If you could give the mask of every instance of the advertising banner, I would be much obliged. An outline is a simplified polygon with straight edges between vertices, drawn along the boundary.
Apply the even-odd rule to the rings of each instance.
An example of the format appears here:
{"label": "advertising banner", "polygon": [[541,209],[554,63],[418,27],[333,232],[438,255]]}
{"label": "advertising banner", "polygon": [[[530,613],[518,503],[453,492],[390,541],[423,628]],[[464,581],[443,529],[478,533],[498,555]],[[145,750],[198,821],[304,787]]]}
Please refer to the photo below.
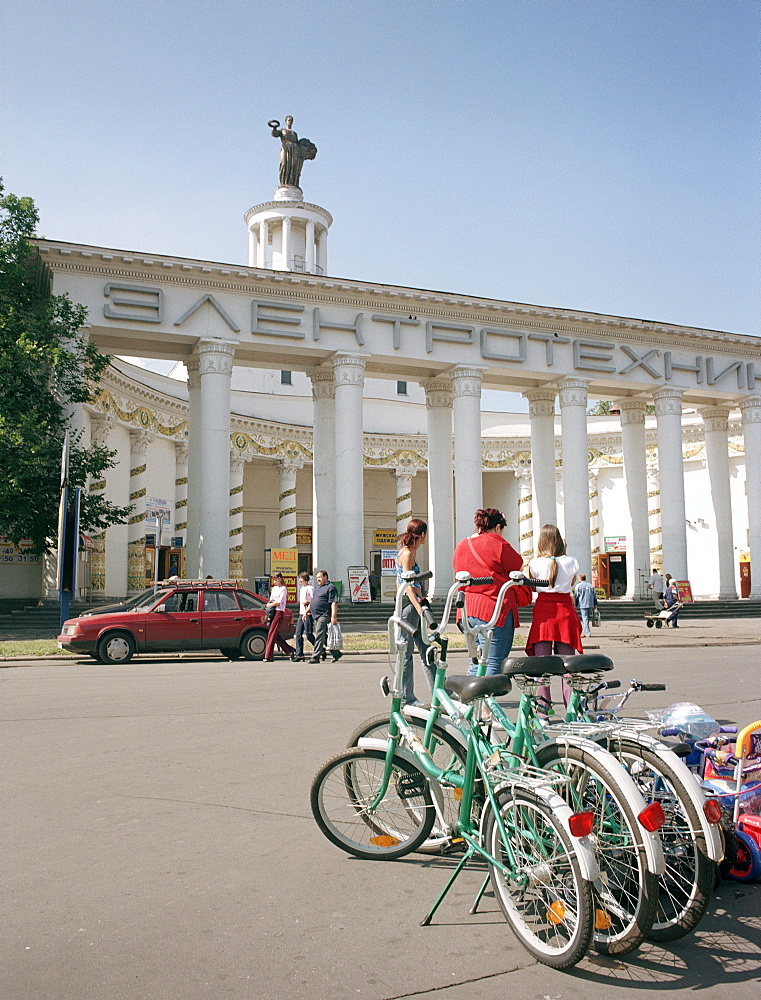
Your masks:
{"label": "advertising banner", "polygon": [[0,563],[39,563],[40,556],[32,552],[33,547],[33,543],[31,539],[20,539],[17,546],[0,536]]}
{"label": "advertising banner", "polygon": [[348,569],[348,575],[351,601],[355,603],[371,602],[371,595],[369,583],[369,572],[366,566],[350,566]]}
{"label": "advertising banner", "polygon": [[383,548],[381,551],[381,602],[393,603],[396,596],[396,564],[397,548]]}
{"label": "advertising banner", "polygon": [[288,593],[288,602],[295,602],[297,598],[298,551],[295,547],[286,549],[271,549],[271,574],[278,572],[283,574]]}
{"label": "advertising banner", "polygon": [[694,602],[689,581],[676,581],[677,589],[680,601],[685,604]]}
{"label": "advertising banner", "polygon": [[381,549],[397,545],[397,533],[392,530],[373,530],[373,548],[376,549],[381,548]]}

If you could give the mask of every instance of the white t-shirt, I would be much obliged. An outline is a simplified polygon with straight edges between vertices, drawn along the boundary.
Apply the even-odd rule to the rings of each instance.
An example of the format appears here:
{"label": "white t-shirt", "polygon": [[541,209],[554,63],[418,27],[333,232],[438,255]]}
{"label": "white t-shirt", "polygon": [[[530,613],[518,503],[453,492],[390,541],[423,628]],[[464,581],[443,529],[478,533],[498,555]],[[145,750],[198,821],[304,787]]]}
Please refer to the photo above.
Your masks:
{"label": "white t-shirt", "polygon": [[310,602],[313,595],[313,587],[310,585],[304,585],[299,588],[299,596],[300,612],[303,617],[306,610],[306,607]]}
{"label": "white t-shirt", "polygon": [[[558,569],[555,586],[546,588],[536,588],[537,592],[560,593],[571,593],[572,580],[580,571],[578,562],[574,557],[564,555],[555,557]],[[529,562],[530,575],[535,579],[548,579],[549,570],[553,560],[549,557],[536,557]]]}
{"label": "white t-shirt", "polygon": [[268,602],[270,605],[274,605],[276,611],[281,611],[285,610],[287,602],[287,588],[284,586],[274,585],[271,590]]}

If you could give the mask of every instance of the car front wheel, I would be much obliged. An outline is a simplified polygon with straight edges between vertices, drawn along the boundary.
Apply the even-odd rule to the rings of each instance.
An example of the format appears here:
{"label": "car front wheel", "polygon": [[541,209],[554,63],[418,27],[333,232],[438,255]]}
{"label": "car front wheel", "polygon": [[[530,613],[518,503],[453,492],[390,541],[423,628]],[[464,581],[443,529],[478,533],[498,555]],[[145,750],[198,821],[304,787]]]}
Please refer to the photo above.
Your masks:
{"label": "car front wheel", "polygon": [[111,633],[104,636],[98,643],[98,657],[103,663],[122,664],[129,662],[136,650],[136,645],[132,636],[127,633]]}
{"label": "car front wheel", "polygon": [[266,632],[262,631],[253,631],[246,634],[243,639],[241,645],[241,652],[246,659],[251,660],[263,660],[266,644]]}

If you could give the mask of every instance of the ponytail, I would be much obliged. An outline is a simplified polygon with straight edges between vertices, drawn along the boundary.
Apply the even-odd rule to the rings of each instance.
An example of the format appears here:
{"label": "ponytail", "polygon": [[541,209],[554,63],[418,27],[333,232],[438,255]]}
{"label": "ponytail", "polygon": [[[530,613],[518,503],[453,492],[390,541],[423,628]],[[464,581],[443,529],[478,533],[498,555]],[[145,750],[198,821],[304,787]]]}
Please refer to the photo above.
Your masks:
{"label": "ponytail", "polygon": [[417,518],[412,518],[407,524],[405,531],[398,536],[398,548],[409,548],[423,535],[427,533],[427,522]]}
{"label": "ponytail", "polygon": [[541,529],[539,536],[537,548],[537,556],[551,559],[550,567],[547,575],[550,586],[554,586],[558,572],[557,557],[566,554],[566,545],[557,527],[552,524],[546,524]]}

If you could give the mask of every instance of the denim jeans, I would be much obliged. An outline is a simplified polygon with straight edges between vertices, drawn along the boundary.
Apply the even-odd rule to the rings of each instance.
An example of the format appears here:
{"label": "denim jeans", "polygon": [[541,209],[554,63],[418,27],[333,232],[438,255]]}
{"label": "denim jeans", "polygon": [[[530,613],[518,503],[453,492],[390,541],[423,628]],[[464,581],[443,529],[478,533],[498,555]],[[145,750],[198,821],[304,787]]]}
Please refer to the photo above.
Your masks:
{"label": "denim jeans", "polygon": [[304,651],[303,644],[305,634],[308,641],[314,646],[315,642],[314,631],[314,624],[311,614],[308,613],[305,620],[300,614],[297,619],[295,635],[295,643],[296,655],[300,658],[304,656]]}
{"label": "denim jeans", "polygon": [[591,633],[591,617],[593,608],[581,607],[578,609],[580,615],[582,627],[582,634],[589,636]]}
{"label": "denim jeans", "polygon": [[[504,659],[509,656],[512,646],[515,628],[512,610],[507,615],[504,625],[494,627],[488,657],[486,675],[493,675],[501,673],[501,666]],[[468,621],[471,626],[486,624],[482,619],[468,616]],[[476,639],[479,651],[483,649],[485,640],[482,635],[478,635]],[[469,677],[475,675],[477,671],[476,665],[471,663],[468,670]]]}
{"label": "denim jeans", "polygon": [[414,676],[413,651],[416,647],[422,659],[424,674],[430,691],[432,692],[435,673],[428,665],[425,656],[427,647],[423,641],[420,628],[420,617],[412,603],[408,602],[402,608],[401,617],[404,621],[415,628],[415,632],[412,634],[399,630],[406,643],[403,679],[403,695],[405,704],[414,704],[417,700],[414,691]]}

